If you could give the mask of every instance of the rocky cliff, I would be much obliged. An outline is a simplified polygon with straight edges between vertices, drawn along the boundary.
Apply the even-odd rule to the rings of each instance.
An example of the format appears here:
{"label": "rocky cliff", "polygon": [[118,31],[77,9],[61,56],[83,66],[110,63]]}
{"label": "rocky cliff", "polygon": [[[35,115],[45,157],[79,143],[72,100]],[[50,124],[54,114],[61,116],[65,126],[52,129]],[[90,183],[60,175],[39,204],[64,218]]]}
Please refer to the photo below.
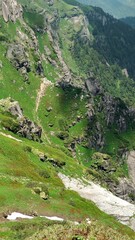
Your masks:
{"label": "rocky cliff", "polygon": [[22,17],[22,6],[19,4],[18,3],[16,0],[3,0],[5,1],[0,1],[0,12],[3,17],[5,22],[11,21],[15,22],[17,19]]}

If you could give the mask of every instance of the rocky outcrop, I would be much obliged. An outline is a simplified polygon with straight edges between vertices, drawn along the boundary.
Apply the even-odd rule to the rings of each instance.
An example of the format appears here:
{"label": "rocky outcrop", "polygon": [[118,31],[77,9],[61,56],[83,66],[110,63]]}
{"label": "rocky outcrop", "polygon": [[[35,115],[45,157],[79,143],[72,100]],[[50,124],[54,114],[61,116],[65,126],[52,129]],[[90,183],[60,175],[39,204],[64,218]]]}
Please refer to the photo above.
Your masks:
{"label": "rocky outcrop", "polygon": [[128,155],[127,161],[128,167],[129,175],[134,185],[135,188],[135,151],[130,151]]}
{"label": "rocky outcrop", "polygon": [[91,121],[88,128],[88,132],[91,134],[87,137],[89,138],[89,147],[90,147],[94,148],[98,150],[102,148],[104,146],[105,142],[104,136],[103,127],[100,123],[101,122],[96,121],[98,122],[94,122],[94,118],[93,120],[92,123],[93,121],[92,125],[91,125]]}
{"label": "rocky outcrop", "polygon": [[48,0],[49,7],[50,5],[51,7],[54,3],[54,0]]}
{"label": "rocky outcrop", "polygon": [[27,138],[27,139],[36,141],[40,141],[41,137],[42,131],[41,127],[40,127],[35,123],[26,118],[22,118],[24,119],[19,119],[19,130],[17,131],[17,135],[18,134],[23,137]]}
{"label": "rocky outcrop", "polygon": [[17,19],[22,17],[22,8],[20,4],[18,4],[16,0],[2,0],[4,1],[0,1],[0,3],[1,13],[5,21],[6,22],[11,21],[15,22]]}
{"label": "rocky outcrop", "polygon": [[118,130],[120,132],[126,131],[129,126],[129,122],[132,123],[133,121],[132,115],[130,110],[121,99],[112,97],[113,96],[105,95],[102,99],[102,104],[101,108],[104,108],[105,117],[107,125],[108,126],[110,126],[115,125],[115,126]]}
{"label": "rocky outcrop", "polygon": [[[93,136],[93,141],[98,141],[97,140],[101,141],[102,137],[101,136],[103,133],[102,129],[106,127],[114,127],[117,132],[122,132],[126,131],[129,127],[134,125],[135,119],[135,113],[134,109],[132,109],[128,108],[126,104],[119,98],[113,97],[105,92],[100,85],[99,81],[93,78],[95,77],[92,76],[85,82],[87,90],[90,95],[90,100],[88,105],[87,106],[88,111],[87,113],[89,120],[90,124],[90,129],[94,128],[93,133],[97,134]],[[91,145],[94,146],[94,144]],[[101,146],[103,146],[102,143]]]}
{"label": "rocky outcrop", "polygon": [[41,199],[42,198],[43,200],[47,200],[49,197],[49,193],[47,187],[43,186],[45,187],[34,187],[33,189],[33,193],[35,193],[39,195]]}
{"label": "rocky outcrop", "polygon": [[25,79],[27,80],[28,76],[27,78],[27,73],[31,71],[30,66],[30,64],[27,53],[26,52],[25,48],[22,44],[18,43],[13,44],[15,43],[9,45],[7,53],[7,57],[17,70],[19,70],[22,75],[24,75]]}
{"label": "rocky outcrop", "polygon": [[[19,105],[17,101],[12,100],[11,98],[6,98],[8,99],[4,99],[0,100],[0,108],[2,111],[3,112],[8,112],[12,115],[10,116],[14,116],[17,121],[14,123],[16,124],[15,126],[11,128],[12,127],[8,124],[4,123],[4,127],[11,131],[12,131],[18,134],[23,137],[28,138],[26,139],[37,141],[41,141],[41,137],[42,131],[41,127],[39,126],[35,123],[24,117],[23,112]],[[14,122],[14,119],[13,120]]]}
{"label": "rocky outcrop", "polygon": [[109,190],[114,194],[122,199],[123,199],[129,202],[134,203],[135,201],[135,186],[131,180],[126,178],[121,178],[120,180],[119,178],[119,183],[109,182],[108,183]]}
{"label": "rocky outcrop", "polygon": [[12,113],[10,114],[18,118],[22,118],[23,117],[23,113],[21,108],[20,107],[18,102],[13,100],[12,98],[7,98],[5,99],[1,99],[0,102],[0,110],[1,108],[3,112],[7,112]]}

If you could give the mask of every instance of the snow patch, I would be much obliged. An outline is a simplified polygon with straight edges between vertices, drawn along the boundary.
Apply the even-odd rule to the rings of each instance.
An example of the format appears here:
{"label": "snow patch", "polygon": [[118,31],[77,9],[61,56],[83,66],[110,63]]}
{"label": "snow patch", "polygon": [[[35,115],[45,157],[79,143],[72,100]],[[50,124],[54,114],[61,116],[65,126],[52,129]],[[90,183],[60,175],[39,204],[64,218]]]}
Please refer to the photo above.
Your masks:
{"label": "snow patch", "polygon": [[[17,218],[26,219],[32,219],[35,217],[27,215],[17,212],[14,212],[9,215],[7,217],[8,220],[16,220]],[[49,220],[56,221],[64,221],[64,219],[56,216],[49,217],[47,216],[41,216],[39,217],[45,218]]]}
{"label": "snow patch", "polygon": [[9,220],[16,220],[17,218],[28,219],[34,219],[32,218],[34,217],[30,216],[16,212],[12,212],[14,213],[11,213],[11,215],[8,215],[7,218]]}
{"label": "snow patch", "polygon": [[54,216],[52,217],[42,216],[40,217],[45,217],[47,219],[54,221],[65,221],[63,220],[65,219]]}

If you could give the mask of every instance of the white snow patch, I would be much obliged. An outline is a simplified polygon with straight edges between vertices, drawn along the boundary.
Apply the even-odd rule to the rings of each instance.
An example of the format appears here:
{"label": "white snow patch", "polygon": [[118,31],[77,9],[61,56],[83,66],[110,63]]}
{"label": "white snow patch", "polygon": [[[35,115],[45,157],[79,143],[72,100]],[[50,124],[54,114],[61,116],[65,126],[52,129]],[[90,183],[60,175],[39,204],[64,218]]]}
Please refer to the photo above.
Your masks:
{"label": "white snow patch", "polygon": [[54,221],[65,221],[63,220],[65,219],[61,218],[55,216],[51,217],[45,216],[41,216],[44,217],[47,219]]}
{"label": "white snow patch", "polygon": [[[9,215],[7,217],[8,220],[16,220],[17,218],[28,219],[32,219],[35,217],[27,215],[17,212],[14,212]],[[64,221],[64,219],[59,217],[54,216],[50,217],[46,216],[40,216],[40,217],[48,219],[54,221]]]}
{"label": "white snow patch", "polygon": [[14,213],[11,213],[11,215],[8,215],[7,219],[10,220],[16,220],[18,218],[27,219],[31,219],[34,217],[30,216],[16,212],[12,212]]}

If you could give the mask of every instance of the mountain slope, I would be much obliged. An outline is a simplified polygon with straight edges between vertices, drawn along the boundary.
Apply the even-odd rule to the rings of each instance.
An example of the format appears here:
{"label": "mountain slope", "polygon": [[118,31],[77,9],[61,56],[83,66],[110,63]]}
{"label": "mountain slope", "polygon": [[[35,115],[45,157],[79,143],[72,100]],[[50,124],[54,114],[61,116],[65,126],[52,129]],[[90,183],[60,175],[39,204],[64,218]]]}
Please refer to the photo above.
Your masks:
{"label": "mountain slope", "polygon": [[135,28],[135,17],[129,17],[125,18],[123,18],[120,20],[127,24],[133,28]]}
{"label": "mountain slope", "polygon": [[[129,67],[126,60],[131,48],[135,43],[126,37],[127,32],[134,38],[134,30],[114,19],[100,10],[92,7],[87,8],[72,1],[72,5],[67,1],[26,1],[22,0],[16,1],[5,0],[4,2],[0,1],[2,11],[0,11],[1,24],[0,33],[0,83],[1,88],[0,95],[0,138],[1,178],[0,196],[1,200],[0,211],[2,232],[1,236],[6,239],[24,239],[37,232],[39,239],[44,237],[44,223],[55,229],[55,223],[46,222],[40,219],[34,219],[30,222],[17,222],[13,223],[7,222],[7,215],[15,211],[33,216],[58,216],[71,221],[83,221],[86,227],[81,231],[67,223],[62,223],[60,227],[64,233],[70,227],[72,237],[77,234],[85,239],[86,235],[98,237],[95,233],[88,231],[89,226],[84,219],[91,218],[94,225],[96,220],[100,236],[101,234],[99,226],[111,228],[113,236],[117,238],[134,239],[134,233],[131,229],[118,223],[113,217],[107,215],[97,208],[95,204],[82,198],[74,192],[66,189],[58,176],[59,172],[71,177],[96,181],[121,198],[134,204],[134,184],[128,177],[127,154],[135,147],[134,128],[135,115],[134,106],[134,77],[133,64]],[[109,42],[110,33],[107,29],[114,24],[113,35],[119,45],[119,30],[125,42],[125,50],[116,56],[113,48],[113,40]],[[97,42],[106,46],[108,53],[97,47]],[[28,223],[30,229],[25,229]],[[134,56],[134,49],[132,49],[132,56]],[[18,227],[22,233],[19,234]],[[105,232],[103,238],[107,237]],[[50,235],[50,227],[48,229]]]}
{"label": "mountain slope", "polygon": [[104,11],[112,15],[117,18],[120,18],[130,16],[135,16],[135,5],[134,1],[128,1],[116,0],[115,1],[105,0],[99,1],[101,0],[79,0],[77,1],[83,4],[90,5],[102,8]]}

